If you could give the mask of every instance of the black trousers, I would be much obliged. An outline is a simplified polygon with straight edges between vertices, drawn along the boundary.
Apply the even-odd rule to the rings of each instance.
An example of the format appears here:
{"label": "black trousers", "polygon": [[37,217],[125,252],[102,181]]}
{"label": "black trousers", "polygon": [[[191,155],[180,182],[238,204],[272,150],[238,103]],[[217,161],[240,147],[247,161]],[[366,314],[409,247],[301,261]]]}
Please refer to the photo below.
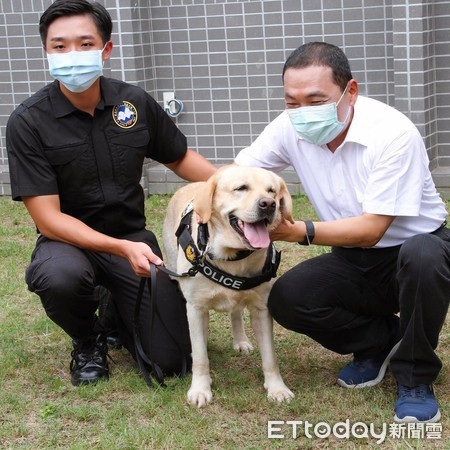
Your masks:
{"label": "black trousers", "polygon": [[[85,339],[104,332],[96,314],[99,303],[95,288],[100,285],[108,289],[111,293],[116,312],[116,319],[119,332],[125,347],[135,356],[133,332],[135,306],[141,279],[135,275],[128,261],[120,257],[104,253],[86,251],[67,244],[50,240],[40,235],[33,253],[31,263],[26,272],[26,279],[29,289],[39,296],[49,318],[62,328],[73,339]],[[182,354],[189,356],[191,352],[185,302],[177,283],[163,273],[158,272],[157,289],[156,304],[161,321],[157,315],[150,328],[151,318],[150,295],[147,288],[141,305],[140,326],[143,347],[146,352],[167,374],[180,373],[182,364]],[[153,233],[147,230],[122,237],[128,240],[147,243],[155,254],[162,257],[156,238]]]}
{"label": "black trousers", "polygon": [[333,248],[331,252],[302,262],[281,276],[274,285],[269,298],[269,307],[274,319],[286,328],[307,335],[328,349],[341,354],[353,353],[357,357],[368,358],[383,352],[401,337],[401,343],[390,363],[391,370],[398,382],[410,387],[433,382],[443,365],[435,352],[438,342],[438,338],[447,314],[450,296],[450,230],[442,227],[433,233],[414,236],[406,241],[402,246],[379,249]]}

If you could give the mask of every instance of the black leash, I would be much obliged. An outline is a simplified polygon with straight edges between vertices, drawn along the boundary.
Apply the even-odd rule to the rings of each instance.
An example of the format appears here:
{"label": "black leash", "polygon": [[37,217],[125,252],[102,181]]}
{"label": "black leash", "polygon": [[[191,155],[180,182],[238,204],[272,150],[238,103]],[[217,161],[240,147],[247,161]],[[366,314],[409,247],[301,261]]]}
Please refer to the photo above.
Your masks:
{"label": "black leash", "polygon": [[[150,320],[150,337],[152,331],[155,319],[157,316],[167,333],[176,344],[182,356],[182,368],[180,376],[182,378],[187,375],[188,359],[178,341],[172,334],[162,319],[157,306],[157,269],[171,276],[189,276],[186,274],[179,275],[162,266],[156,266],[150,262],[150,278],[142,277],[140,284],[136,301],[134,316],[134,338],[136,358],[139,368],[146,383],[149,387],[153,387],[152,376],[160,386],[165,387],[163,370],[153,361],[151,354],[147,355],[143,348],[141,334],[139,324],[139,319],[141,306],[146,284],[149,290],[150,296],[151,315]],[[151,350],[151,343],[149,347]]]}

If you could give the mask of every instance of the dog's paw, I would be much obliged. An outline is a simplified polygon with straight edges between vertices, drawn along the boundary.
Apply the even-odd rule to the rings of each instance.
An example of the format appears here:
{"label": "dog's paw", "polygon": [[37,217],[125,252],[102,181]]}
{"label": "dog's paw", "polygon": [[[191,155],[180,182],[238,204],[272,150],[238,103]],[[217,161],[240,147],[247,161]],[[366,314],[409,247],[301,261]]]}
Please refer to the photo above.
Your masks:
{"label": "dog's paw", "polygon": [[248,354],[252,353],[254,349],[252,345],[249,341],[241,341],[239,342],[235,342],[233,345],[234,350],[240,353],[247,354]]}
{"label": "dog's paw", "polygon": [[284,402],[288,402],[288,404],[293,397],[294,399],[294,395],[283,383],[283,385],[270,388],[268,388],[268,393],[267,395],[269,400],[272,401],[280,403]]}
{"label": "dog's paw", "polygon": [[212,399],[212,393],[210,389],[196,389],[192,388],[188,391],[187,398],[188,402],[192,405],[201,408],[205,406],[210,403],[211,403]]}

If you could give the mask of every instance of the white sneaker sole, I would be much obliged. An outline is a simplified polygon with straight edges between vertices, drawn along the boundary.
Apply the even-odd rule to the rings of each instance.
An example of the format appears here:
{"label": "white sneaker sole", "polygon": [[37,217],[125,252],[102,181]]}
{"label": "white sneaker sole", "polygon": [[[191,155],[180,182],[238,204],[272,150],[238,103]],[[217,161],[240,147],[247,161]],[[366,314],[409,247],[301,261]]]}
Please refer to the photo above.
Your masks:
{"label": "white sneaker sole", "polygon": [[394,421],[398,423],[434,423],[439,421],[441,417],[441,414],[439,408],[436,414],[433,418],[423,421],[420,420],[413,416],[406,416],[403,418],[398,418],[396,414],[394,417]]}
{"label": "white sneaker sole", "polygon": [[377,377],[371,380],[358,384],[348,384],[343,380],[338,378],[337,383],[342,387],[350,389],[357,389],[361,388],[372,387],[378,384],[382,381],[384,377],[391,358],[398,348],[401,341],[399,341],[391,350],[383,362]]}

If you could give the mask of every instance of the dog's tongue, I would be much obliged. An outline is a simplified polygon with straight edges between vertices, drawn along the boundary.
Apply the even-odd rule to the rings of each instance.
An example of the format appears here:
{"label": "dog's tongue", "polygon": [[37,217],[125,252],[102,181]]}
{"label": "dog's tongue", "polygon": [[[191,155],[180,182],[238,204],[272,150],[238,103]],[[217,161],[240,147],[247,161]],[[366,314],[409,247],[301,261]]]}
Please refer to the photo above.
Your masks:
{"label": "dog's tongue", "polygon": [[244,222],[243,227],[244,236],[248,241],[253,248],[267,248],[270,244],[270,240],[268,232],[266,227],[264,221],[253,223],[248,223]]}

